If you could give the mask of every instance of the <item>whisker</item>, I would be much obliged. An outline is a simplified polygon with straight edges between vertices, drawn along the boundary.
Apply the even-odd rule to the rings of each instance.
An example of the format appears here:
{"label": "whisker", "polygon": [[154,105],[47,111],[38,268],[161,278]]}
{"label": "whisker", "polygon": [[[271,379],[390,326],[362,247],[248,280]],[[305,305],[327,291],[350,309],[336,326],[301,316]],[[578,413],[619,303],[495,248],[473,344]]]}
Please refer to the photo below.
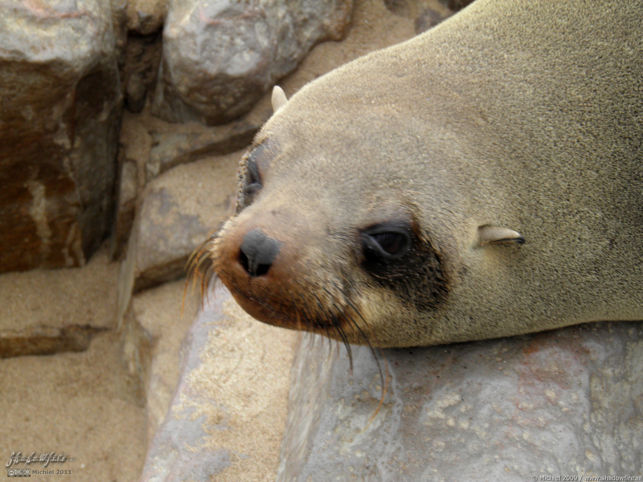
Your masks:
{"label": "whisker", "polygon": [[350,345],[346,336],[339,323],[339,320],[333,316],[332,319],[333,323],[333,327],[340,337],[347,351],[349,359],[349,364],[351,377],[353,373],[353,362],[352,351]]}
{"label": "whisker", "polygon": [[185,301],[188,291],[188,287],[191,283],[190,291],[193,291],[199,285],[199,289],[201,302],[201,308],[203,308],[204,303],[207,299],[209,288],[213,280],[217,278],[214,269],[214,262],[212,258],[212,249],[218,238],[218,232],[211,235],[192,252],[187,260],[185,268],[187,275],[182,301],[182,313],[184,312],[185,306]]}
{"label": "whisker", "polygon": [[[356,329],[360,337],[367,345],[376,364],[380,378],[381,388],[381,397],[380,402],[382,402],[385,396],[386,391],[384,374],[382,368],[379,355],[376,349],[372,345],[365,333],[356,321],[345,312],[347,322],[355,329]],[[348,297],[345,297],[344,300],[348,306],[352,309],[353,312],[357,314],[366,326],[367,323],[362,314]],[[338,286],[334,286],[341,291]]]}

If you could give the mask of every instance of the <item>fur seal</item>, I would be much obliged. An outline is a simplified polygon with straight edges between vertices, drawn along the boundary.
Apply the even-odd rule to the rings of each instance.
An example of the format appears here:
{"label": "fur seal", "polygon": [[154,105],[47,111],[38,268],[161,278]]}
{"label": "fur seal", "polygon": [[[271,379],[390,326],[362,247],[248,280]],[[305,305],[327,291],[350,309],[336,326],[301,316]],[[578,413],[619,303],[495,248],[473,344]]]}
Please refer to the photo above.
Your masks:
{"label": "fur seal", "polygon": [[280,326],[317,332],[343,341],[381,347],[430,345],[523,334],[596,320],[642,320],[643,280],[641,274],[642,204],[641,131],[641,60],[640,11],[637,2],[618,2],[479,0],[435,28],[404,43],[364,56],[311,82],[289,100],[277,89],[273,94],[275,111],[241,161],[237,213],[193,255],[190,266],[207,280],[215,273],[243,308],[256,319]]}

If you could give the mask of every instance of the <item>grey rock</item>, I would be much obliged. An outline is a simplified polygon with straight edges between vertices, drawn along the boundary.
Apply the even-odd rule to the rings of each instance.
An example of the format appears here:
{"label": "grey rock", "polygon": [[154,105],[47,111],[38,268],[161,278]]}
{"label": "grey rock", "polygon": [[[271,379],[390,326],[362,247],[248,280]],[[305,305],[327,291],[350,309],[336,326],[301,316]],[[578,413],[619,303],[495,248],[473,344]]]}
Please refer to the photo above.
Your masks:
{"label": "grey rock", "polygon": [[450,13],[446,13],[442,11],[435,9],[431,8],[427,8],[420,13],[415,19],[414,26],[416,35],[424,32],[440,23],[450,15]]}
{"label": "grey rock", "polygon": [[279,444],[284,427],[289,376],[296,333],[256,322],[238,307],[227,290],[220,286],[213,290],[193,324],[186,340],[179,383],[164,421],[151,442],[141,480],[148,481],[183,480],[272,480],[278,464]]}
{"label": "grey rock", "polygon": [[175,166],[197,160],[208,156],[229,154],[247,147],[260,127],[271,114],[266,110],[265,115],[255,121],[245,118],[224,125],[209,128],[195,123],[184,124],[181,128],[175,128],[170,131],[159,131],[153,130],[151,133],[153,142],[149,161],[146,165],[146,178],[151,179]]}
{"label": "grey rock", "polygon": [[136,215],[128,246],[127,257],[122,267],[122,306],[126,305],[130,285],[135,292],[181,277],[185,274],[184,267],[191,252],[224,222],[233,212],[236,193],[236,170],[241,153],[237,152],[226,156],[209,158],[175,167],[152,181],[146,186],[141,206]]}
{"label": "grey rock", "polygon": [[148,441],[155,434],[167,411],[177,386],[180,373],[180,351],[182,342],[196,316],[200,304],[191,297],[184,297],[185,280],[178,280],[143,292],[133,297],[119,331],[121,338],[121,357],[124,362],[133,386],[138,388],[138,398],[146,406]]}
{"label": "grey rock", "polygon": [[[186,477],[195,480],[208,480],[212,476],[223,472],[230,464],[230,454],[226,449],[210,450],[204,447],[208,432],[207,416],[202,413],[215,406],[217,401],[208,399],[201,394],[198,385],[191,381],[190,373],[196,371],[204,363],[201,359],[201,354],[207,353],[206,348],[210,328],[205,320],[212,317],[212,312],[207,316],[200,316],[191,329],[186,344],[186,357],[176,400],[169,409],[165,420],[153,441],[147,455],[147,459],[141,480],[145,481],[178,480]],[[217,297],[215,312],[222,313],[221,297]],[[202,447],[197,450],[188,450],[188,447]],[[184,407],[182,397],[187,402]]]}
{"label": "grey rock", "polygon": [[109,2],[94,0],[31,2],[16,0],[0,0],[0,149],[0,271],[25,270],[37,267],[65,267],[82,265],[97,248],[111,225],[116,153],[121,101],[113,14]]}
{"label": "grey rock", "polygon": [[539,480],[535,476],[634,475],[642,474],[643,410],[643,326],[639,323],[589,324],[523,337],[416,349],[382,350],[378,359],[387,380],[384,399],[377,365],[367,347],[352,347],[353,371],[345,350],[332,350],[317,336],[304,336],[293,367],[287,426],[278,480]]}
{"label": "grey rock", "polygon": [[340,39],[349,23],[353,0],[293,1],[254,0],[242,3],[229,0],[171,1],[163,38],[163,57],[153,107],[156,114],[167,120],[175,122],[193,120],[208,124],[223,123],[244,114],[280,78],[292,71],[315,43],[328,39]]}
{"label": "grey rock", "polygon": [[[123,117],[120,141],[121,148],[119,152],[119,178],[117,182],[117,204],[112,240],[112,256],[116,259],[121,259],[124,254],[137,207],[141,204],[140,196],[146,185],[158,176],[179,165],[203,159],[207,157],[228,155],[244,148],[249,144],[260,127],[272,113],[267,95],[251,111],[239,119],[224,125],[214,126],[204,126],[200,123],[170,124],[152,116],[145,112],[140,115],[133,115],[126,111]],[[232,189],[236,184],[236,177],[229,180]]]}

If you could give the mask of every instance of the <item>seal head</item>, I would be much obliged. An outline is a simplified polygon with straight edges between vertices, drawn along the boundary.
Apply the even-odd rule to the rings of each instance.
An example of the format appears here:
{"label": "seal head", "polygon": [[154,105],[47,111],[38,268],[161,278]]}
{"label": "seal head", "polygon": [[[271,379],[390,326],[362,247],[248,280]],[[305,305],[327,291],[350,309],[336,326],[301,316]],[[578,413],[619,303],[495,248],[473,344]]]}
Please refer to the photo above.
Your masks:
{"label": "seal head", "polygon": [[[219,277],[246,311],[259,320],[280,326],[317,332],[348,342],[385,346],[410,346],[472,340],[534,332],[588,321],[641,319],[641,226],[640,125],[637,109],[641,75],[635,8],[629,4],[601,3],[601,9],[579,2],[478,1],[432,30],[405,43],[365,56],[311,82],[288,101],[281,90],[272,94],[276,112],[258,134],[240,167],[237,212],[192,258],[192,267]],[[560,29],[561,22],[575,27]]]}
{"label": "seal head", "polygon": [[[353,342],[375,342],[377,337],[366,320],[382,310],[380,299],[388,296],[391,309],[404,310],[409,314],[437,309],[447,296],[448,283],[438,251],[420,227],[414,201],[400,199],[399,190],[383,184],[377,193],[371,193],[359,169],[350,172],[330,169],[324,173],[324,184],[331,182],[346,192],[349,199],[341,199],[329,194],[320,183],[316,188],[308,185],[312,175],[305,163],[292,166],[278,136],[268,136],[247,153],[242,162],[237,215],[225,224],[211,244],[213,269],[245,310],[257,319],[284,327],[310,330]],[[359,216],[352,215],[345,204],[373,195],[372,208]],[[348,186],[341,188],[341,184],[348,181]]]}

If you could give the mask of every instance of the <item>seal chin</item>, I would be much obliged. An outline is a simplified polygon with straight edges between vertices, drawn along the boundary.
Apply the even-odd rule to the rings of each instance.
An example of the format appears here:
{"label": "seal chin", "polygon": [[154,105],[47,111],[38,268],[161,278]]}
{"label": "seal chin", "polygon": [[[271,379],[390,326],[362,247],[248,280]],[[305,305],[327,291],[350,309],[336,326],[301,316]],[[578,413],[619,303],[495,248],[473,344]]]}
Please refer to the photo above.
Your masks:
{"label": "seal chin", "polygon": [[258,299],[247,293],[234,288],[230,285],[226,284],[232,295],[237,302],[249,315],[258,320],[276,326],[288,328],[296,328],[291,321],[290,317],[282,313],[277,311],[264,300]]}
{"label": "seal chin", "polygon": [[326,300],[309,294],[315,291],[311,288],[307,289],[303,286],[295,286],[291,280],[278,280],[274,276],[264,277],[258,279],[250,277],[241,272],[232,274],[228,268],[219,273],[219,278],[229,290],[236,301],[247,313],[257,320],[276,326],[284,328],[309,331],[332,336],[332,332],[346,325],[345,321],[348,315],[339,303],[333,303],[333,310],[325,309]]}

